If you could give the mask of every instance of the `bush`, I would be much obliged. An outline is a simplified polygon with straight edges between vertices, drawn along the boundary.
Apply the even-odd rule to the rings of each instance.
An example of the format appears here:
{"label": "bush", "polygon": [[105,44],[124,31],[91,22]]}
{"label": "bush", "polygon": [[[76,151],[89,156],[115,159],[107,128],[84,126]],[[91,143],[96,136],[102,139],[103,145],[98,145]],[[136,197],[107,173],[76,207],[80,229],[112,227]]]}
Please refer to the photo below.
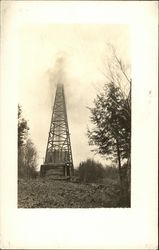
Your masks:
{"label": "bush", "polygon": [[108,166],[104,169],[104,177],[109,178],[115,180],[119,179],[119,171],[116,167],[112,167]]}
{"label": "bush", "polygon": [[94,161],[95,160],[87,159],[89,160],[80,163],[78,169],[80,181],[87,182],[99,182],[100,179],[104,177],[104,169],[102,165],[102,164],[99,163]]}

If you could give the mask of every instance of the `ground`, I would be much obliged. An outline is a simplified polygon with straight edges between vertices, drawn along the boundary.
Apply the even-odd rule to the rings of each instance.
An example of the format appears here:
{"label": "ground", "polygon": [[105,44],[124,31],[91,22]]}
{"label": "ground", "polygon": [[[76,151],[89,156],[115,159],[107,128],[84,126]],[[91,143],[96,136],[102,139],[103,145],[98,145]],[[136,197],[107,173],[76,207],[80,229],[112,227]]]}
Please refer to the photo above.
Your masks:
{"label": "ground", "polygon": [[49,178],[42,178],[38,177],[38,178],[29,180],[25,179],[20,179],[18,182],[18,207],[21,208],[89,208],[112,207],[123,207],[127,206],[123,204],[123,202],[121,206],[120,196],[120,192],[119,185],[115,182],[109,181],[105,184],[85,183],[77,183],[72,181],[62,180],[53,180]]}

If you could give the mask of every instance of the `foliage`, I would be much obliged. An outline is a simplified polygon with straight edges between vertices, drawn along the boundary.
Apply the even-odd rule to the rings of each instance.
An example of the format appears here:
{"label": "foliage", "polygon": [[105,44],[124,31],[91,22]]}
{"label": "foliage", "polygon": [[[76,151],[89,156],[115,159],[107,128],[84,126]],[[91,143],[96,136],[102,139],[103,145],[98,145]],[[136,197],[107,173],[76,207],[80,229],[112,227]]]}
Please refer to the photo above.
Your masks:
{"label": "foliage", "polygon": [[97,182],[103,177],[104,171],[102,164],[99,163],[94,161],[95,160],[87,159],[89,160],[80,163],[79,166],[78,170],[79,174],[79,177],[81,181],[86,182]]}
{"label": "foliage", "polygon": [[22,113],[22,109],[20,105],[18,105],[18,176],[22,178],[26,177],[28,178],[30,177],[35,178],[37,175],[37,152],[35,147],[33,143],[29,137],[28,132],[29,128],[26,120],[23,118]]}
{"label": "foliage", "polygon": [[115,181],[118,180],[119,175],[118,174],[118,169],[114,166],[106,166],[104,169],[104,176],[106,179],[110,178],[108,179],[115,180]]}
{"label": "foliage", "polygon": [[[131,80],[129,76],[128,77],[129,66],[123,63],[121,59],[118,56],[114,47],[109,44],[108,46],[111,52],[110,58],[106,61],[105,65],[105,70],[104,74],[105,78],[105,82],[103,90],[99,92],[94,102],[94,107],[90,108],[91,114],[90,119],[92,123],[92,128],[87,131],[89,140],[89,144],[95,146],[94,151],[102,155],[111,160],[117,162],[118,160],[120,182],[121,188],[121,198],[126,197],[126,201],[128,201],[128,197],[130,197],[130,172],[131,164],[130,166],[131,158]],[[122,162],[126,159],[127,161],[127,168],[122,168]],[[124,193],[126,189],[126,196]]]}
{"label": "foliage", "polygon": [[27,124],[27,122],[22,116],[22,109],[20,105],[18,103],[18,148],[22,147],[25,143],[26,139],[28,135],[28,132],[29,128]]}
{"label": "foliage", "polygon": [[25,160],[24,155],[25,151],[23,146],[19,147],[18,148],[18,177],[24,178],[27,174],[25,164]]}
{"label": "foliage", "polygon": [[120,186],[113,182],[106,185],[95,183],[74,183],[70,182],[53,180],[44,178],[42,181],[40,177],[35,179],[26,179],[28,180],[20,179],[18,182],[18,207],[21,208],[86,208],[109,207],[128,207],[128,204],[121,204],[119,194],[120,190]]}
{"label": "foliage", "polygon": [[120,158],[123,159],[128,158],[130,151],[131,127],[131,117],[129,112],[127,112],[126,105],[127,101],[123,97],[120,88],[114,85],[114,82],[109,84],[105,85],[102,93],[98,94],[96,100],[94,100],[94,107],[90,108],[91,114],[90,119],[94,126],[91,131],[88,128],[88,136],[90,145],[96,145],[97,147],[96,152],[102,155],[113,156],[116,160],[117,156],[117,146],[119,147],[120,153]]}
{"label": "foliage", "polygon": [[25,151],[24,154],[25,160],[27,171],[27,176],[30,177],[34,177],[32,178],[36,177],[37,163],[37,152],[35,147],[33,143],[30,138],[29,138],[26,143],[25,147]]}
{"label": "foliage", "polygon": [[99,179],[98,184],[95,180],[96,183],[85,183],[81,180],[80,184],[76,182],[60,180],[60,181],[47,178],[43,178],[43,181],[40,177],[35,179],[19,179],[18,184],[18,207],[25,208],[86,208],[109,207],[130,207],[130,204],[128,203],[128,199],[125,198],[125,200],[120,198],[120,184],[118,178],[117,172],[117,168],[113,167],[106,167],[103,172],[104,180],[103,177]]}

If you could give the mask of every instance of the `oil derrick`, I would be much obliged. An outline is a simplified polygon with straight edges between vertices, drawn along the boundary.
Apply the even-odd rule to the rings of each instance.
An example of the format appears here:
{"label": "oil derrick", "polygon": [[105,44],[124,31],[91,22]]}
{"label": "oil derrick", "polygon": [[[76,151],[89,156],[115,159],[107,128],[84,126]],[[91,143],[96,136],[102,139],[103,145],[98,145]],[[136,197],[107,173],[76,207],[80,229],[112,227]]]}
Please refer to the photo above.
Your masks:
{"label": "oil derrick", "polygon": [[42,165],[41,166],[40,172],[41,176],[45,176],[46,172],[46,171],[51,169],[51,174],[55,175],[53,176],[58,176],[69,177],[73,175],[73,163],[71,146],[69,130],[67,116],[66,105],[65,101],[64,88],[63,84],[57,84],[57,86],[55,98],[52,115],[48,140],[46,151],[45,160],[44,164]]}

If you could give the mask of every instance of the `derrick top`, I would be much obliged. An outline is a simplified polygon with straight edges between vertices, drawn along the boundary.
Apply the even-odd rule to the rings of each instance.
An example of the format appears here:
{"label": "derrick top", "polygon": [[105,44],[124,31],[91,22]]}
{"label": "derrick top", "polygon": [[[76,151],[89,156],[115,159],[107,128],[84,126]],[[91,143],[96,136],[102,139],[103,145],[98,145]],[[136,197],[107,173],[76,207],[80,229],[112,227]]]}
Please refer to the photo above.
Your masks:
{"label": "derrick top", "polygon": [[57,83],[57,88],[61,87],[62,89],[64,86],[64,84],[62,83]]}

